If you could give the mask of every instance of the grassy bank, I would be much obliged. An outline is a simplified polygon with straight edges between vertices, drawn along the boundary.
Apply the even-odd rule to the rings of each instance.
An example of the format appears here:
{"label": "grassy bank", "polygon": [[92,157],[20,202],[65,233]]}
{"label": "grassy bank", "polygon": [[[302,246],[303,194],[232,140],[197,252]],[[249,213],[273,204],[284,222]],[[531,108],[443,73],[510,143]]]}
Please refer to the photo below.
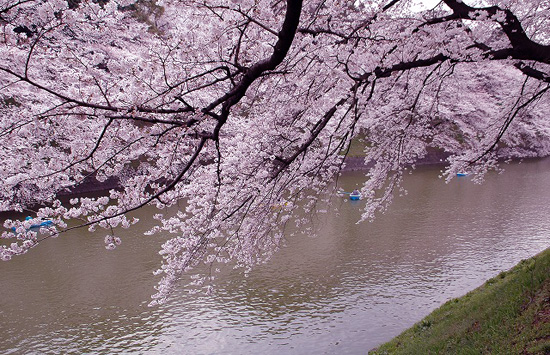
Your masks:
{"label": "grassy bank", "polygon": [[450,300],[414,326],[389,342],[368,353],[371,354],[550,354],[550,249],[532,258],[521,262],[509,271],[503,272],[480,287],[460,298]]}

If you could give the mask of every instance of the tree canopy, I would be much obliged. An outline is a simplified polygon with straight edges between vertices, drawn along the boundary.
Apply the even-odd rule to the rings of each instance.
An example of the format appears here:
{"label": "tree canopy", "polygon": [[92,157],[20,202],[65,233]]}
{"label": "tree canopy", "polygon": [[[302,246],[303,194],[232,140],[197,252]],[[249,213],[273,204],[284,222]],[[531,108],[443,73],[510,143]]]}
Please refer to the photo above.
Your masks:
{"label": "tree canopy", "polygon": [[[305,224],[292,213],[298,209],[310,210],[333,189],[351,144],[362,142],[367,166],[362,194],[367,201],[363,220],[386,208],[406,171],[435,149],[447,158],[446,178],[466,169],[479,178],[504,159],[545,156],[550,152],[549,94],[550,76],[550,1],[487,0],[481,1],[443,0],[429,10],[421,10],[410,0],[343,1],[337,0],[230,0],[94,0],[1,0],[0,9],[1,32],[0,55],[0,177],[0,210],[36,210],[36,217],[53,221],[46,235],[27,229],[34,221],[5,221],[5,227],[17,230],[1,234],[9,243],[0,247],[0,259],[7,260],[68,229],[66,221],[80,218],[82,227],[106,229],[105,245],[109,250],[121,243],[115,228],[127,228],[138,221],[126,214],[148,204],[159,207],[158,226],[150,231],[174,235],[162,246],[163,264],[159,271],[162,276],[154,302],[164,302],[176,278],[201,262],[252,265],[265,260],[281,246],[286,223]],[[59,194],[73,191],[92,177],[100,181],[116,177],[117,187],[101,198],[73,198],[69,207],[58,201]],[[175,215],[163,216],[163,209],[183,200],[185,205]]]}

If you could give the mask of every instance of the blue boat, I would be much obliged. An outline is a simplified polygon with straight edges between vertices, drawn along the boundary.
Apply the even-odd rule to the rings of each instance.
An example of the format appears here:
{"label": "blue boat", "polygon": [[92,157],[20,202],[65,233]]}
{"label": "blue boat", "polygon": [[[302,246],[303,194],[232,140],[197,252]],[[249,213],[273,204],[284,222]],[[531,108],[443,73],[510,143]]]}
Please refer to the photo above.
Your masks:
{"label": "blue boat", "polygon": [[34,224],[30,226],[31,229],[36,228],[47,227],[52,225],[53,223],[52,221],[48,220],[46,221],[44,221],[38,224]]}
{"label": "blue boat", "polygon": [[354,190],[349,196],[350,200],[360,200],[361,196],[360,192],[358,190]]}
{"label": "blue boat", "polygon": [[459,172],[455,175],[460,176],[465,176],[470,175],[466,172]]}
{"label": "blue boat", "polygon": [[[37,224],[33,224],[26,230],[38,229],[44,227],[48,227],[54,224],[53,223],[53,222],[49,220],[45,220],[47,221],[43,221]],[[15,227],[11,227],[11,231],[16,232],[16,228]],[[30,220],[33,218],[29,216],[24,219],[26,220]]]}
{"label": "blue boat", "polygon": [[349,195],[350,200],[359,200],[361,199],[361,195],[359,191],[358,190],[354,190],[354,191],[350,193],[351,192],[337,191],[337,194],[344,195]]}

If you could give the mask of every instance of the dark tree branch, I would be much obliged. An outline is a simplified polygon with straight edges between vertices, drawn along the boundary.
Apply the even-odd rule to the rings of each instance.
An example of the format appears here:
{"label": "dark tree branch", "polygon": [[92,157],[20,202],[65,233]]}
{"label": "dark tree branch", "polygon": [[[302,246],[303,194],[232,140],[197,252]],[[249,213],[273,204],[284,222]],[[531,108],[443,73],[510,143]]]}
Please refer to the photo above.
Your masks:
{"label": "dark tree branch", "polygon": [[240,81],[232,90],[203,109],[203,113],[210,112],[222,103],[222,110],[221,117],[223,121],[227,118],[230,108],[240,101],[252,83],[261,76],[266,71],[274,70],[278,65],[282,63],[288,52],[295,36],[298,27],[302,5],[302,0],[287,0],[287,6],[285,18],[281,29],[278,34],[278,39],[274,47],[273,53],[270,57],[256,63],[245,71]]}
{"label": "dark tree branch", "polygon": [[364,82],[368,82],[369,78],[374,75],[375,78],[382,78],[389,77],[394,72],[399,72],[409,70],[414,68],[427,67],[448,60],[452,59],[443,54],[439,54],[430,58],[398,63],[388,68],[383,68],[379,67],[375,68],[372,72],[365,73],[360,76],[360,80]]}
{"label": "dark tree branch", "polygon": [[[340,100],[329,109],[324,115],[316,124],[308,140],[299,147],[296,150],[290,157],[286,158],[280,157],[276,157],[276,160],[281,163],[280,167],[277,170],[271,180],[275,179],[281,172],[283,170],[299,157],[303,153],[305,152],[322,131],[326,125],[334,115],[339,106],[343,105],[351,97],[349,96]],[[353,87],[357,88],[358,84]]]}
{"label": "dark tree branch", "polygon": [[[543,63],[550,64],[550,46],[537,43],[529,38],[524,30],[520,21],[514,13],[508,9],[503,9],[497,6],[493,6],[481,8],[472,7],[459,0],[443,0],[448,7],[453,11],[452,15],[439,19],[438,22],[447,21],[457,19],[464,19],[477,21],[479,12],[485,12],[491,19],[499,24],[512,45],[512,49],[510,52],[510,56],[515,59],[526,60],[532,60]],[[501,18],[504,14],[504,19]]]}
{"label": "dark tree branch", "polygon": [[528,76],[539,80],[548,83],[550,83],[550,76],[546,73],[540,71],[520,61],[520,62],[515,63],[514,66],[524,73],[524,74]]}
{"label": "dark tree branch", "polygon": [[25,3],[29,2],[33,2],[36,0],[22,0],[24,1],[20,1],[9,6],[5,7],[0,10],[0,14],[6,13],[13,8],[14,8]]}

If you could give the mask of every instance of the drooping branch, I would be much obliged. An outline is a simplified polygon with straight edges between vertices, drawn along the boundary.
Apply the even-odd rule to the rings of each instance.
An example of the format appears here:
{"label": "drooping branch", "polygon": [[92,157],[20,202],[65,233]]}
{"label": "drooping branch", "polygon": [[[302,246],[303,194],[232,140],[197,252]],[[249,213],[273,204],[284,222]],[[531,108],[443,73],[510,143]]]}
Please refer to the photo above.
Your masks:
{"label": "drooping branch", "polygon": [[386,78],[391,76],[395,72],[401,72],[406,71],[411,69],[427,67],[437,64],[441,63],[448,60],[450,61],[457,62],[458,60],[453,59],[441,53],[436,55],[429,58],[410,61],[401,62],[386,68],[382,67],[377,67],[372,71],[364,73],[354,80],[359,84],[365,85],[370,84],[371,78]]}
{"label": "drooping branch", "polygon": [[347,97],[343,98],[333,105],[316,124],[310,136],[303,144],[299,146],[296,150],[291,156],[286,158],[282,157],[276,157],[277,160],[282,163],[282,164],[275,174],[275,177],[287,166],[291,164],[300,154],[304,153],[307,149],[319,135],[327,124],[337,111],[338,107],[344,104],[351,97]]}
{"label": "drooping branch", "polygon": [[525,102],[517,107],[505,120],[493,142],[490,146],[485,149],[483,153],[479,154],[477,158],[469,162],[470,165],[474,164],[480,160],[495,149],[507,131],[514,120],[518,115],[520,111],[537,100],[545,94],[550,88],[550,86],[546,86],[535,94]]}
{"label": "drooping branch", "polygon": [[[377,78],[383,78],[388,77],[395,72],[400,72],[416,68],[426,67],[443,62],[448,60],[452,62],[459,62],[459,60],[451,58],[448,56],[441,53],[432,57],[424,59],[420,59],[406,62],[401,62],[387,68],[378,67],[372,72],[365,73],[360,76],[358,80],[365,81],[369,79],[373,75]],[[548,74],[534,68],[520,61],[520,62],[514,64],[514,66],[528,76],[544,82],[550,82],[550,77]],[[503,52],[503,56],[493,57],[493,59],[506,59],[507,57]]]}

